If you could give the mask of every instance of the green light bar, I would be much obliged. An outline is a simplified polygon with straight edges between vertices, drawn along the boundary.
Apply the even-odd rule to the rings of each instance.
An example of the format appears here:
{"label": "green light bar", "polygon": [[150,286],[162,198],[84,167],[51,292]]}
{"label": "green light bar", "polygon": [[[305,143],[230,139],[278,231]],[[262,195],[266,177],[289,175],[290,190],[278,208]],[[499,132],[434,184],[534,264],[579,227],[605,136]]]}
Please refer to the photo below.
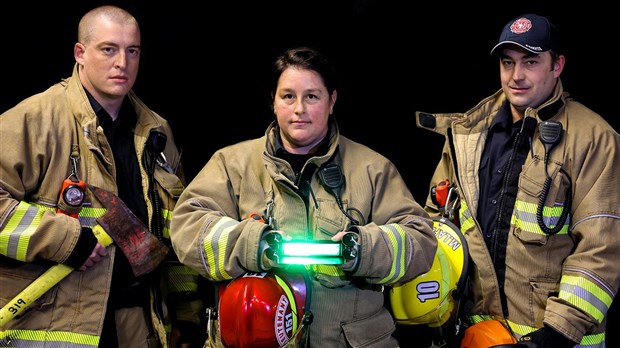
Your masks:
{"label": "green light bar", "polygon": [[344,263],[343,258],[337,257],[292,257],[282,257],[280,264],[301,264],[303,265],[308,264],[326,264],[339,265]]}
{"label": "green light bar", "polygon": [[324,256],[342,256],[342,244],[338,242],[331,242],[333,241],[324,242],[316,241],[312,242],[284,241],[282,244],[282,256],[318,256],[316,257]]}
{"label": "green light bar", "polygon": [[330,241],[315,241],[311,242],[293,241],[283,241],[281,244],[281,248],[280,263],[285,264],[343,264],[344,260],[342,256],[342,243]]}

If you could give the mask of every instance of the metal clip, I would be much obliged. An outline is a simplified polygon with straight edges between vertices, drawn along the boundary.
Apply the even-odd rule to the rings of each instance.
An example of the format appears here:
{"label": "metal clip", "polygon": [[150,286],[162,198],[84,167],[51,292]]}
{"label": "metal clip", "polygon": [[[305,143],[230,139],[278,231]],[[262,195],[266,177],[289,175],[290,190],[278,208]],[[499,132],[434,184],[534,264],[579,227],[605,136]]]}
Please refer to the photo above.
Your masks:
{"label": "metal clip", "polygon": [[275,227],[272,223],[273,223],[273,209],[274,205],[273,201],[272,201],[268,203],[267,206],[264,218],[266,219],[266,224],[270,226],[273,230]]}
{"label": "metal clip", "polygon": [[69,178],[73,177],[77,182],[79,180],[78,171],[78,163],[80,158],[79,153],[79,149],[78,145],[73,145],[72,147],[72,151],[70,157],[72,163],[71,164],[71,172],[69,176]]}
{"label": "metal clip", "polygon": [[[453,220],[454,216],[454,211],[459,200],[459,196],[456,191],[455,185],[451,185],[449,190],[448,193],[445,205],[444,213],[443,216],[447,219],[451,221]],[[454,198],[455,199],[451,200],[453,196]]]}
{"label": "metal clip", "polygon": [[175,174],[175,170],[170,166],[163,152],[162,152],[155,158],[157,165],[158,165],[169,173],[174,174]]}

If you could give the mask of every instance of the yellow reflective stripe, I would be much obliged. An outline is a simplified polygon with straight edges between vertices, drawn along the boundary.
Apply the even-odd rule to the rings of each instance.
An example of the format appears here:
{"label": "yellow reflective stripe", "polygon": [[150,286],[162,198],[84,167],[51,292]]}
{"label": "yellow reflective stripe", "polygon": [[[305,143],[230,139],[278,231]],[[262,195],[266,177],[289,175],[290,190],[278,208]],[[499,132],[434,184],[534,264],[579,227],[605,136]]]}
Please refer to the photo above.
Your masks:
{"label": "yellow reflective stripe", "polygon": [[[98,208],[88,207],[86,206],[81,208],[80,212],[78,214],[78,219],[80,222],[81,226],[93,228],[97,224],[96,219],[104,215],[107,209],[102,207]],[[40,209],[50,210],[55,212],[57,208],[45,206],[38,204],[33,204]]]}
{"label": "yellow reflective stripe", "polygon": [[[96,208],[91,207],[87,206],[83,206],[78,215],[78,218],[80,222],[81,226],[92,227],[96,225],[96,219],[104,215],[107,209],[102,207]],[[53,207],[46,206],[39,204],[34,203],[32,204],[40,209],[43,209],[55,212],[57,208]]]}
{"label": "yellow reflective stripe", "polygon": [[83,207],[79,213],[78,218],[82,226],[88,227],[92,227],[96,225],[96,219],[104,215],[106,211],[106,208]]}
{"label": "yellow reflective stripe", "polygon": [[528,334],[536,330],[537,328],[526,325],[520,324],[517,323],[509,320],[505,320],[505,321],[509,326],[512,332],[516,338],[520,338],[520,337]]}
{"label": "yellow reflective stripe", "polygon": [[525,325],[519,324],[509,320],[495,317],[490,315],[470,315],[469,320],[474,324],[484,321],[489,320],[496,320],[502,322],[504,326],[508,328],[515,338],[519,339],[520,337],[532,332],[536,330],[537,328]]}
{"label": "yellow reflective stripe", "polygon": [[[37,204],[33,204],[22,201],[18,205],[8,221],[6,226],[0,233],[0,253],[20,261],[26,261],[27,254],[30,238],[40,225],[43,214],[47,211],[55,211],[57,208]],[[105,212],[105,208],[83,208],[79,215],[80,223],[84,226],[93,227],[96,218],[102,216]],[[93,223],[88,224],[89,221]]]}
{"label": "yellow reflective stripe", "polygon": [[228,280],[233,278],[225,271],[226,253],[226,248],[228,244],[230,230],[231,231],[239,222],[229,217],[221,217],[211,229],[210,233],[205,238],[203,241],[203,245],[207,266],[207,271],[212,279],[212,280],[217,281]]}
{"label": "yellow reflective stripe", "polygon": [[[298,324],[297,321],[298,312],[294,295],[286,282],[279,277],[279,276],[274,274],[274,276],[281,289],[285,292],[286,296],[291,308],[292,314],[293,326],[292,333],[296,333]],[[282,309],[278,308],[278,312]]]}
{"label": "yellow reflective stripe", "polygon": [[522,336],[527,334],[537,329],[536,328],[525,325],[518,324],[509,320],[504,319],[495,317],[491,315],[484,315],[480,314],[478,315],[472,315],[468,316],[468,318],[472,324],[476,324],[484,321],[491,320],[496,320],[502,322],[504,326],[508,327],[512,333],[517,339]]}
{"label": "yellow reflective stripe", "polygon": [[312,271],[315,273],[339,278],[345,275],[345,274],[341,267],[333,265],[313,264],[309,265],[308,264],[306,268],[311,267]]}
{"label": "yellow reflective stripe", "polygon": [[[524,231],[536,234],[546,235],[544,231],[542,231],[538,224],[536,215],[538,206],[538,204],[525,202],[521,200],[517,200],[515,203],[514,212],[511,223],[512,224]],[[543,220],[549,228],[554,228],[564,208],[563,206],[545,207],[543,209]],[[566,223],[558,233],[559,234],[568,234],[570,217],[566,219]]]}
{"label": "yellow reflective stripe", "polygon": [[[92,227],[96,225],[96,219],[104,215],[107,209],[102,207],[98,208],[89,207],[85,206],[79,211],[78,218],[80,222],[81,226]],[[39,209],[43,209],[51,211],[56,212],[56,208],[34,203],[33,205],[38,207]]]}
{"label": "yellow reflective stripe", "polygon": [[[605,339],[605,333],[598,334],[584,335],[579,345],[575,345],[574,348],[603,348]],[[530,333],[538,329],[538,328],[520,324],[518,324],[509,320],[506,320],[512,331],[517,339]]]}
{"label": "yellow reflective stripe", "polygon": [[613,298],[601,288],[591,281],[585,278],[581,277],[564,275],[561,280],[559,298],[568,302],[586,312],[595,318],[600,323],[604,318],[612,302]]}
{"label": "yellow reflective stripe", "polygon": [[461,200],[461,206],[459,212],[459,218],[461,227],[461,231],[464,233],[470,229],[474,227],[475,223],[470,211],[467,206],[466,202],[463,200]]}
{"label": "yellow reflective stripe", "polygon": [[391,224],[387,225],[379,226],[384,233],[384,235],[390,243],[393,253],[392,265],[389,275],[378,282],[380,284],[395,283],[403,277],[405,273],[405,267],[406,257],[405,248],[407,237],[406,233],[400,224]]}
{"label": "yellow reflective stripe", "polygon": [[468,317],[470,318],[469,319],[473,325],[483,321],[489,320],[493,320],[493,317],[489,315],[472,315]]}
{"label": "yellow reflective stripe", "polygon": [[7,330],[5,331],[0,331],[0,344],[5,344],[2,342],[11,342],[9,346],[42,346],[44,341],[46,346],[56,346],[81,348],[90,347],[98,347],[100,336],[81,334],[65,331],[53,331],[31,330]]}
{"label": "yellow reflective stripe", "polygon": [[168,209],[162,209],[161,213],[162,215],[164,228],[163,229],[163,235],[166,239],[170,239],[170,224],[172,217],[172,211]]}
{"label": "yellow reflective stripe", "polygon": [[574,346],[574,348],[605,348],[605,341],[606,337],[605,333],[599,333],[601,334],[584,335],[579,345]]}
{"label": "yellow reflective stripe", "polygon": [[17,206],[15,210],[9,219],[6,226],[0,233],[0,253],[20,261],[26,261],[27,254],[30,238],[40,224],[43,215],[47,209],[39,209],[37,206],[21,201]]}
{"label": "yellow reflective stripe", "polygon": [[87,207],[83,207],[80,212],[79,216],[87,218],[88,217],[94,218],[98,218],[104,215],[106,211],[106,208],[100,207],[101,208]]}
{"label": "yellow reflective stripe", "polygon": [[[574,348],[604,348],[605,337],[605,333],[598,334],[584,335],[579,345],[575,345]],[[495,320],[504,321],[506,326],[507,324],[510,330],[517,339],[530,333],[538,329],[537,327],[532,327],[527,325],[519,324],[509,320],[497,319]],[[494,320],[495,318],[490,315],[472,315],[468,317],[473,324],[475,324],[487,320]]]}
{"label": "yellow reflective stripe", "polygon": [[173,266],[167,266],[165,269],[169,287],[172,292],[196,292],[197,290],[198,273],[192,269],[186,266],[180,265],[175,265]]}
{"label": "yellow reflective stripe", "polygon": [[55,209],[57,208],[35,203],[26,203],[28,204],[32,204],[30,205],[35,206],[39,209],[41,209],[48,210],[54,212],[57,210]]}

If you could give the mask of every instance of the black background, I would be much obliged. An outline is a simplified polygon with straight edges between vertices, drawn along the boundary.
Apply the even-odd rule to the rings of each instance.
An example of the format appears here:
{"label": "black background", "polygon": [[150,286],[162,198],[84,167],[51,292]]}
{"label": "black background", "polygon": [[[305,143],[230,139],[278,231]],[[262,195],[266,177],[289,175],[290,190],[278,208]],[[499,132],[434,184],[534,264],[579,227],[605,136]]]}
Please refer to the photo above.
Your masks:
{"label": "black background", "polygon": [[[328,54],[337,65],[345,85],[339,92],[335,111],[343,134],[384,154],[396,164],[419,203],[425,201],[432,172],[439,158],[443,138],[416,128],[414,114],[416,110],[431,112],[464,112],[500,88],[498,62],[489,55],[505,22],[521,14],[532,12],[548,16],[564,34],[567,60],[562,79],[564,86],[576,99],[600,114],[618,130],[620,125],[616,112],[616,84],[620,77],[614,52],[617,48],[617,17],[611,6],[591,1],[567,4],[554,1],[499,2],[483,5],[469,0],[454,4],[442,1],[415,2],[390,0],[228,1],[221,3],[183,0],[171,1],[108,1],[67,0],[41,2],[3,2],[0,6],[0,69],[3,79],[0,100],[0,111],[4,111],[29,95],[39,92],[71,74],[78,21],[85,12],[95,6],[108,3],[122,5],[137,17],[141,25],[143,50],[138,80],[134,88],[143,101],[172,124],[178,146],[183,150],[183,162],[188,180],[193,177],[216,149],[238,141],[261,136],[271,119],[268,78],[273,58],[283,49],[300,45],[314,46]],[[612,309],[610,327],[617,327],[617,310]],[[609,347],[614,346],[617,334],[610,331]]]}

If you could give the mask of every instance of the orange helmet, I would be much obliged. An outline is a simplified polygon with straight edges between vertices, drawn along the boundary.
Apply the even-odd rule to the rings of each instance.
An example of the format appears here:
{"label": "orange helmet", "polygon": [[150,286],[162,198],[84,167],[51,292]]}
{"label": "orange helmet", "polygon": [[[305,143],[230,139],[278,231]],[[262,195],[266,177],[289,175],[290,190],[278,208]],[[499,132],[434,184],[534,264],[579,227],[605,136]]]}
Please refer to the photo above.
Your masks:
{"label": "orange helmet", "polygon": [[307,294],[307,277],[305,272],[295,272],[285,273],[281,271],[266,273],[247,273],[240,277],[233,280],[220,291],[218,315],[219,327],[222,344],[226,347],[276,348],[290,345],[301,338],[305,329],[305,324],[309,324],[310,313],[308,309],[309,301]]}
{"label": "orange helmet", "polygon": [[499,320],[486,320],[477,323],[466,329],[462,340],[461,341],[461,348],[468,348],[511,347],[517,342],[515,338],[505,326]]}

